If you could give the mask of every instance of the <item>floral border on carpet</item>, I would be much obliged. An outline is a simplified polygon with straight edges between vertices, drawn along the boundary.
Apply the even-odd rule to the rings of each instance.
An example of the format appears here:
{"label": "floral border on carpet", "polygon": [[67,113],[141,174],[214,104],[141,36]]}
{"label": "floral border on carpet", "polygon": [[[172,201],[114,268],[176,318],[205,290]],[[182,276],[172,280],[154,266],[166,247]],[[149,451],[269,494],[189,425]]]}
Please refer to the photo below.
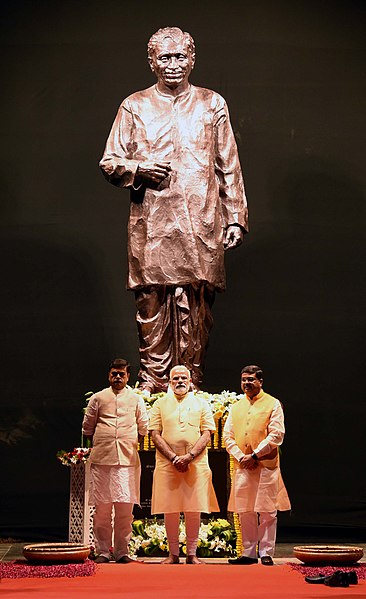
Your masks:
{"label": "floral border on carpet", "polygon": [[97,567],[93,561],[88,559],[81,563],[65,564],[40,565],[30,564],[21,560],[12,562],[0,563],[0,580],[3,578],[15,579],[20,578],[58,578],[65,577],[70,578],[91,576],[95,574]]}
{"label": "floral border on carpet", "polygon": [[332,575],[335,571],[340,570],[345,571],[355,571],[357,575],[360,580],[366,580],[366,564],[362,563],[360,564],[356,563],[352,565],[343,566],[339,564],[337,566],[333,566],[327,565],[321,566],[298,564],[291,562],[287,563],[295,570],[301,574],[305,576]]}

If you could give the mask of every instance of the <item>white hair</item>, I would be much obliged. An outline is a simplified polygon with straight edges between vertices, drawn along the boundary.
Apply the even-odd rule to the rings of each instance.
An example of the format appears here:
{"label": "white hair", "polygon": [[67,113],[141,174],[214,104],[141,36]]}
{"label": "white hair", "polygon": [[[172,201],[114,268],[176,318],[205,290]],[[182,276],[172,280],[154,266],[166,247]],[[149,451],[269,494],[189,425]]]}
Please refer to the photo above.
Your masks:
{"label": "white hair", "polygon": [[186,371],[189,377],[190,378],[191,378],[191,374],[188,368],[184,365],[175,365],[170,371],[170,379],[172,378],[172,374],[174,370],[178,368],[183,369]]}

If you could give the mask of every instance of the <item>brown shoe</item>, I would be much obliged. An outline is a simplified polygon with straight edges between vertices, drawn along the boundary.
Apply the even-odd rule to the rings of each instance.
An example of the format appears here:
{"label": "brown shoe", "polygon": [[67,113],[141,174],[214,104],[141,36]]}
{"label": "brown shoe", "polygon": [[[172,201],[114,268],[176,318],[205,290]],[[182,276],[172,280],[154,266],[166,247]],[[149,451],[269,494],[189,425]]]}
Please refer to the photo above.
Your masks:
{"label": "brown shoe", "polygon": [[198,558],[197,557],[196,555],[188,555],[186,558],[186,564],[196,564],[196,565],[200,564],[204,564],[204,562]]}
{"label": "brown shoe", "polygon": [[167,558],[160,562],[162,564],[178,564],[180,563],[179,558],[179,556],[173,555],[169,555]]}
{"label": "brown shoe", "polygon": [[116,563],[121,564],[126,564],[137,561],[133,559],[126,555],[125,555],[116,560]]}
{"label": "brown shoe", "polygon": [[110,560],[106,557],[102,555],[100,555],[95,558],[94,562],[98,564],[105,563],[109,563]]}

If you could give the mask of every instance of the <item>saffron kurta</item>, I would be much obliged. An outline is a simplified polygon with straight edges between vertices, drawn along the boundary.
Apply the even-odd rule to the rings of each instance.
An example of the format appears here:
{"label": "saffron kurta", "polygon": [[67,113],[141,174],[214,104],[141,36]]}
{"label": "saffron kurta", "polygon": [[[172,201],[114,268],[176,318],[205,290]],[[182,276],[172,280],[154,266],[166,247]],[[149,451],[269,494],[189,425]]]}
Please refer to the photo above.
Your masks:
{"label": "saffron kurta", "polygon": [[137,449],[138,435],[144,436],[147,431],[148,419],[144,400],[131,389],[126,387],[116,395],[110,386],[93,395],[89,401],[83,422],[83,435],[93,436],[93,446],[90,457],[91,467],[90,495],[89,500],[91,505],[110,502],[139,503],[140,499],[140,462]]}
{"label": "saffron kurta", "polygon": [[[212,483],[212,475],[208,462],[207,448],[191,462],[187,472],[179,472],[165,456],[156,449],[156,464],[154,472],[152,499],[152,514],[180,512],[202,512],[207,513],[220,511]],[[201,433],[207,430],[213,432],[216,428],[210,408],[206,400],[196,397],[193,393],[189,393],[183,400],[177,400],[173,393],[169,393],[155,402],[150,412],[149,430],[157,430],[172,449],[178,455],[183,455],[189,452],[200,437]]]}
{"label": "saffron kurta", "polygon": [[[255,398],[251,399],[245,395],[238,402],[232,406],[224,428],[224,442],[229,453],[235,458],[232,484],[228,507],[231,512],[272,512],[278,509],[284,511],[292,508],[282,479],[278,457],[278,447],[282,444],[285,431],[283,410],[279,401],[262,390]],[[240,458],[253,452],[260,458],[268,457],[254,470],[240,469],[239,462]]]}
{"label": "saffron kurta", "polygon": [[[236,224],[247,230],[247,206],[237,149],[225,101],[220,95],[210,90],[193,86],[177,97],[161,93],[155,86],[132,94],[121,105],[112,128],[100,166],[107,179],[115,186],[131,188],[130,217],[128,227],[128,260],[129,264],[128,287],[134,289],[154,285],[180,285],[206,283],[217,289],[225,289],[223,236],[227,226]],[[171,174],[159,184],[146,184],[135,190],[133,186],[138,163],[148,161],[170,161]]]}

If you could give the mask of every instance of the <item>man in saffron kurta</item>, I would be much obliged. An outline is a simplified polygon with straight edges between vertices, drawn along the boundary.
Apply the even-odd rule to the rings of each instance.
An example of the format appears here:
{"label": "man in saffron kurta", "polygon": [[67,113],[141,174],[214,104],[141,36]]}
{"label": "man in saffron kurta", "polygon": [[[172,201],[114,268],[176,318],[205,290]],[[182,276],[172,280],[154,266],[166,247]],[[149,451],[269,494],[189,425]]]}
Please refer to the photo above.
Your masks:
{"label": "man in saffron kurta", "polygon": [[228,560],[232,564],[250,564],[258,562],[257,551],[263,565],[273,565],[277,522],[277,510],[287,510],[291,508],[287,493],[282,478],[279,466],[278,448],[282,443],[285,431],[283,410],[279,401],[262,390],[263,378],[262,370],[257,366],[247,366],[241,372],[241,386],[245,394],[237,403],[232,406],[224,428],[224,441],[228,452],[233,456],[235,464],[228,509],[239,514],[241,526],[243,546],[243,554],[239,558]]}
{"label": "man in saffron kurta", "polygon": [[166,390],[170,369],[177,364],[185,364],[192,372],[193,383],[199,388],[201,384],[204,358],[212,322],[211,310],[215,292],[225,290],[224,250],[239,246],[247,229],[247,206],[238,153],[225,100],[216,92],[191,85],[188,80],[195,61],[194,41],[189,34],[171,27],[160,30],[150,38],[148,49],[149,63],[158,80],[156,85],[135,93],[122,102],[111,130],[100,166],[107,180],[117,187],[130,189],[131,197],[128,231],[128,288],[135,292],[140,348],[140,379],[144,388],[157,391]]}
{"label": "man in saffron kurta", "polygon": [[207,513],[220,511],[212,483],[212,474],[208,464],[207,445],[210,439],[210,435],[215,429],[215,423],[209,406],[206,400],[197,397],[189,391],[191,380],[189,371],[183,366],[176,366],[170,372],[170,390],[165,396],[157,400],[151,409],[149,426],[156,449],[156,464],[153,481],[152,502],[152,514],[164,513],[165,523],[169,545],[169,556],[163,563],[179,563],[179,527],[180,513],[184,512],[185,516],[187,543],[187,564],[200,564],[196,554],[201,512]]}
{"label": "man in saffron kurta", "polygon": [[134,503],[139,504],[140,498],[140,462],[137,449],[138,436],[144,436],[147,432],[148,419],[144,400],[131,389],[126,387],[129,376],[129,363],[123,359],[115,359],[110,366],[108,378],[111,386],[95,394],[90,398],[83,422],[83,435],[94,442],[90,457],[91,473],[89,503],[96,506],[93,525],[96,544],[97,562],[104,563],[109,562],[113,531],[112,522],[112,510],[114,510],[114,558],[119,563],[128,563],[132,561],[128,555],[128,544],[131,534],[132,512]]}

